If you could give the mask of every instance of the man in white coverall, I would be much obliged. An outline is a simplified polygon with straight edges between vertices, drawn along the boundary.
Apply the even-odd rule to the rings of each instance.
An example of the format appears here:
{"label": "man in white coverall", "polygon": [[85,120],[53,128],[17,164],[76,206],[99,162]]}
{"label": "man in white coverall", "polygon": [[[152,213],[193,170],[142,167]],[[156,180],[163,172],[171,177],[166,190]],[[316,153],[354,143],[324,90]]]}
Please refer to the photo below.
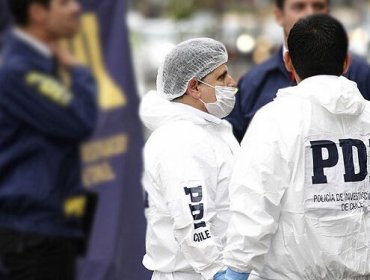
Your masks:
{"label": "man in white coverall", "polygon": [[355,83],[340,75],[348,68],[349,58],[347,54],[348,42],[345,30],[338,21],[327,15],[314,15],[301,20],[291,30],[288,40],[288,52],[285,56],[286,66],[294,75],[299,85],[279,90],[276,99],[261,109],[254,118],[242,142],[240,155],[236,163],[230,186],[230,202],[231,218],[227,234],[228,238],[224,253],[225,263],[228,267],[225,280],[263,279],[286,280],[323,279],[327,280],[350,279],[370,279],[370,193],[368,171],[368,162],[370,131],[370,105],[361,95]]}
{"label": "man in white coverall", "polygon": [[200,38],[186,41],[176,46],[165,58],[158,72],[157,81],[157,92],[148,93],[143,99],[140,110],[140,115],[143,122],[149,129],[154,131],[145,145],[144,154],[144,169],[143,183],[147,196],[147,207],[146,211],[147,223],[146,254],[143,260],[144,267],[154,271],[152,280],[198,280],[223,279],[225,270],[222,260],[222,253],[226,240],[226,231],[229,218],[229,196],[228,187],[234,163],[234,157],[240,147],[233,135],[231,125],[227,122],[221,119],[230,113],[235,103],[235,82],[229,73],[226,65],[228,58],[224,45],[217,41],[207,38]]}

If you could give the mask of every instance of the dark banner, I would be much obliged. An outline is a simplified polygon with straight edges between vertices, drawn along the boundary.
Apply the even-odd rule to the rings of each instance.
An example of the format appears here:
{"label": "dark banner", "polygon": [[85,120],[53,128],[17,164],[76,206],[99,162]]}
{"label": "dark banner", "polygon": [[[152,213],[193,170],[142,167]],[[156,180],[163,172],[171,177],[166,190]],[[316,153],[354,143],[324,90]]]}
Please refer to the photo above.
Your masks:
{"label": "dark banner", "polygon": [[81,31],[69,45],[75,54],[82,62],[90,67],[98,81],[99,91],[99,103],[101,112],[96,132],[92,140],[84,145],[81,150],[83,165],[83,182],[86,188],[95,191],[99,194],[99,198],[86,257],[79,262],[78,280],[143,280],[150,279],[150,275],[141,264],[144,253],[145,243],[145,226],[143,198],[143,193],[140,182],[142,169],[141,152],[143,144],[143,137],[140,122],[138,116],[138,99],[132,67],[126,22],[126,6],[124,0],[103,0],[97,1],[81,0],[84,11],[81,21]]}

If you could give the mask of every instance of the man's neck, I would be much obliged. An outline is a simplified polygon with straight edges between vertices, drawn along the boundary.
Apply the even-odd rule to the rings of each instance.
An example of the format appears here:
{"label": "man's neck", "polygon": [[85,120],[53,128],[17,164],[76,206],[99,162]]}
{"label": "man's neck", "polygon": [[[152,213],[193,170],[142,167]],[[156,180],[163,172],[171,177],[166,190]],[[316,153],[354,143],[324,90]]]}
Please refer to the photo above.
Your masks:
{"label": "man's neck", "polygon": [[43,29],[34,27],[30,26],[32,27],[16,27],[19,29],[30,36],[46,45],[49,45],[55,43],[56,41],[53,37],[47,34]]}
{"label": "man's neck", "polygon": [[197,100],[192,98],[189,96],[185,94],[180,98],[175,100],[174,102],[176,102],[188,105],[201,111],[208,113],[205,107],[202,103]]}
{"label": "man's neck", "polygon": [[52,52],[50,48],[50,44],[52,44],[54,40],[51,40],[42,34],[42,32],[38,32],[31,28],[22,28],[16,27],[14,30],[15,36],[19,37],[18,38],[34,48],[39,52],[48,57],[52,56]]}

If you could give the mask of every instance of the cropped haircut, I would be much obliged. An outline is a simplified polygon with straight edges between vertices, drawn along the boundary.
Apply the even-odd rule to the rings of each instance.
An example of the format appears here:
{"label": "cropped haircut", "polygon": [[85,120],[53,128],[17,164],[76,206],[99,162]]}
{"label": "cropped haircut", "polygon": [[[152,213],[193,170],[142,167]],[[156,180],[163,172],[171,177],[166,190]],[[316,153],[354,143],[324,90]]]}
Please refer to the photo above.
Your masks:
{"label": "cropped haircut", "polygon": [[345,30],[342,24],[337,20],[329,15],[320,14],[307,17],[300,20],[293,26],[288,37],[288,47],[292,63],[298,75],[302,79],[317,75],[333,75],[340,76],[343,72],[343,66],[348,50],[348,38]]}
{"label": "cropped haircut", "polygon": [[23,26],[27,25],[29,22],[29,16],[28,18],[29,9],[30,5],[34,3],[38,3],[46,7],[48,7],[51,1],[52,0],[8,0],[8,6],[11,13],[16,24]]}

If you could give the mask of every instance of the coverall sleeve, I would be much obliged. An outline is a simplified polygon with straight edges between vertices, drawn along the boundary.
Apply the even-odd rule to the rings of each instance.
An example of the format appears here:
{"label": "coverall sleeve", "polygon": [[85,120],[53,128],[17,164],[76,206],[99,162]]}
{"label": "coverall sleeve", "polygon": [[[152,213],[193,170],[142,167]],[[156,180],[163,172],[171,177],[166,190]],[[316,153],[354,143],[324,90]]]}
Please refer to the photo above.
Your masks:
{"label": "coverall sleeve", "polygon": [[70,73],[71,81],[71,88],[69,89],[63,86],[58,80],[51,76],[43,73],[33,71],[30,69],[20,67],[13,69],[2,69],[0,81],[0,105],[1,109],[45,134],[77,141],[82,140],[92,133],[97,119],[97,106],[96,102],[97,92],[96,85],[94,79],[88,70],[79,66],[72,69]]}
{"label": "coverall sleeve", "polygon": [[[175,238],[178,243],[180,248],[186,259],[196,272],[200,273],[205,280],[213,279],[215,274],[223,269],[221,244],[218,236],[215,236],[213,225],[213,221],[216,216],[215,196],[217,189],[218,168],[216,162],[214,152],[205,138],[189,135],[190,136],[178,140],[176,144],[170,145],[162,155],[159,166],[158,172],[170,214],[173,219],[173,227]],[[199,141],[195,140],[199,137]]]}
{"label": "coverall sleeve", "polygon": [[260,271],[264,261],[264,257],[268,251],[272,237],[277,229],[281,208],[280,203],[288,183],[289,171],[287,161],[282,152],[283,147],[279,138],[279,129],[272,115],[267,115],[263,108],[255,116],[242,142],[240,154],[237,158],[229,189],[230,193],[230,205],[231,217],[227,233],[227,244],[224,253],[224,263],[236,272],[249,272],[253,270]]}

